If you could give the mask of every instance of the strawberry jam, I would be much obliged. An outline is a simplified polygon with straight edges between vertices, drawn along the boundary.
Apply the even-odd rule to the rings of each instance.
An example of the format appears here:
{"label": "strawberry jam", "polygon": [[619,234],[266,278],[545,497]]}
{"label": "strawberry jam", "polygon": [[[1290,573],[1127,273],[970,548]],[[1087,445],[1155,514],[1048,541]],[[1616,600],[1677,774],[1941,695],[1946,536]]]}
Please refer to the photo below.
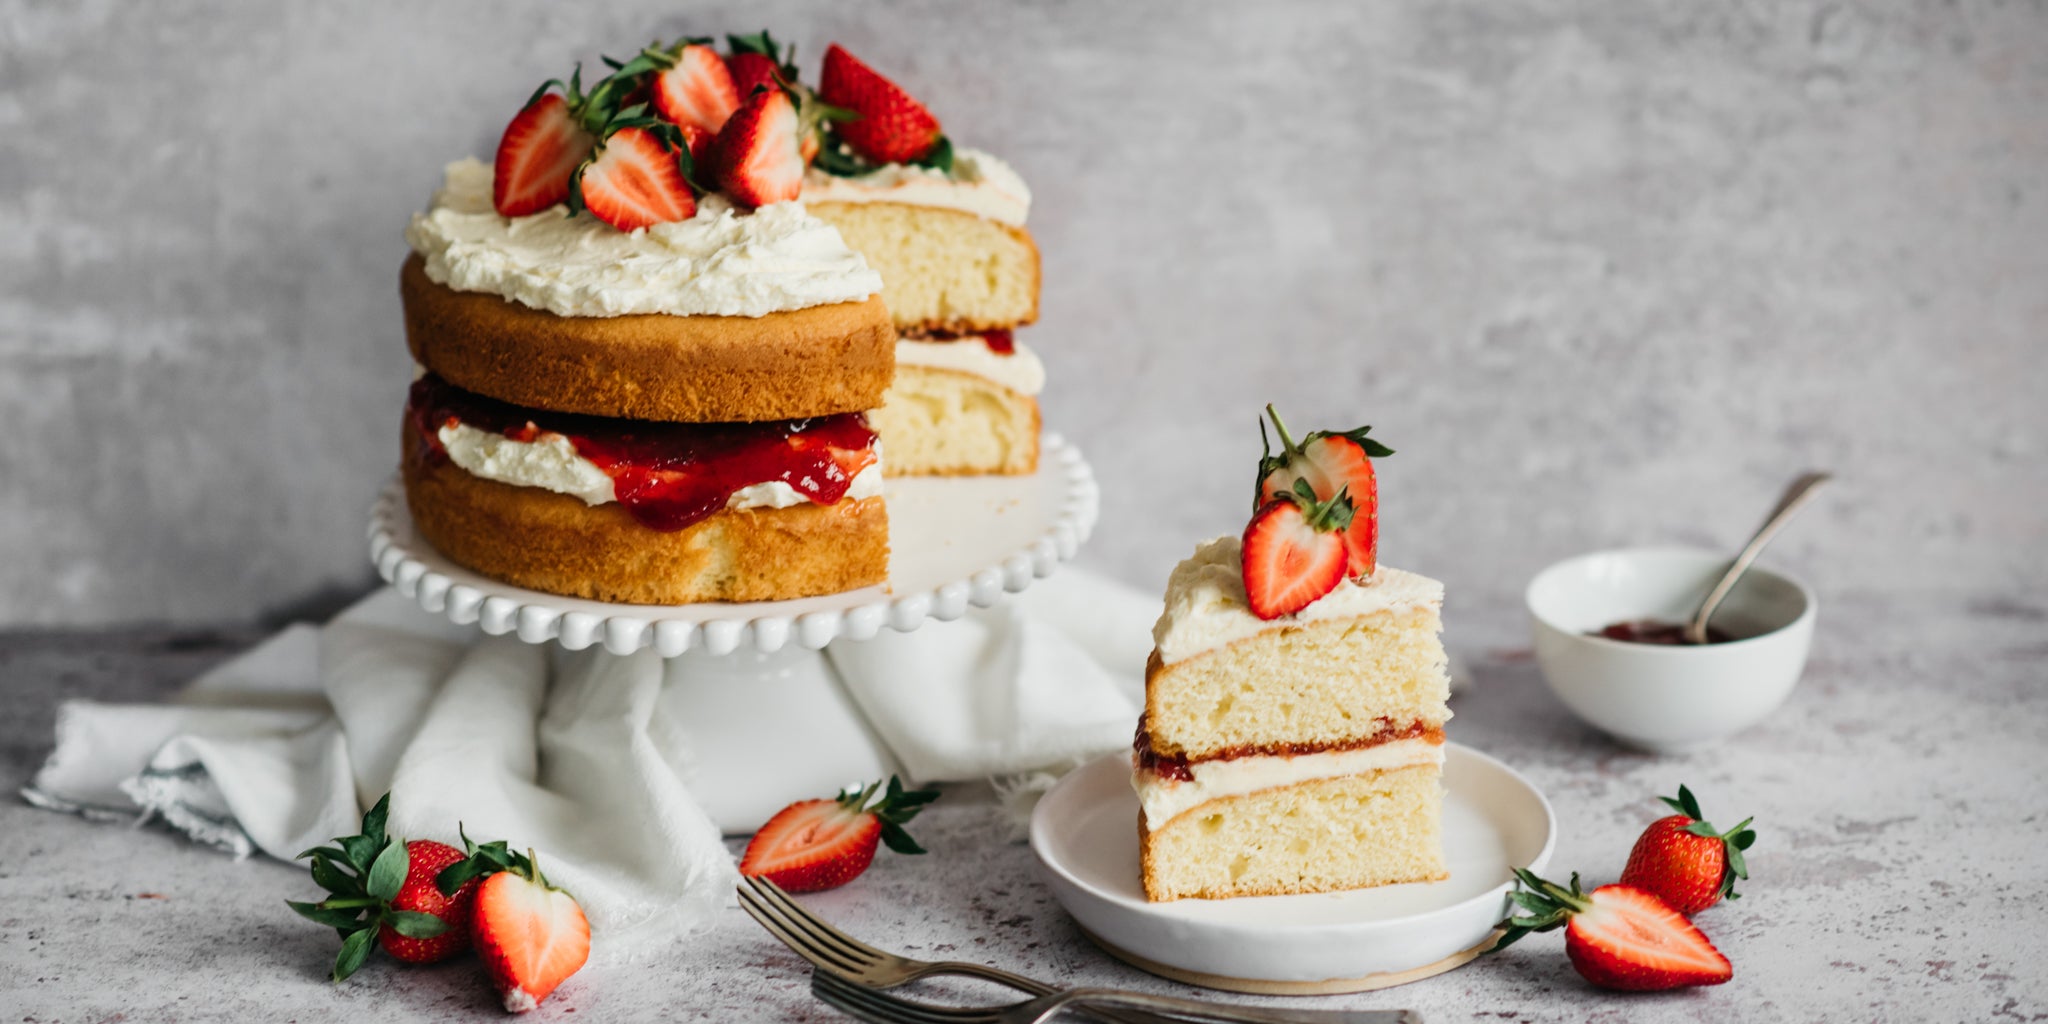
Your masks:
{"label": "strawberry jam", "polygon": [[1007,330],[985,332],[982,337],[987,347],[993,352],[1000,355],[1012,355],[1016,352],[1012,332]]}
{"label": "strawberry jam", "polygon": [[690,424],[618,419],[529,409],[468,392],[430,374],[412,384],[408,418],[421,433],[428,460],[447,459],[437,431],[456,422],[528,443],[557,433],[613,480],[616,499],[635,520],[658,531],[679,531],[723,509],[735,491],[757,484],[782,481],[811,502],[830,506],[845,497],[855,475],[875,461],[875,436],[859,413],[795,420],[748,423]]}
{"label": "strawberry jam", "polygon": [[1014,355],[1016,350],[1012,330],[1003,329],[976,333],[962,333],[942,331],[928,331],[903,334],[905,340],[933,343],[969,342],[979,339],[992,353],[1005,356]]}

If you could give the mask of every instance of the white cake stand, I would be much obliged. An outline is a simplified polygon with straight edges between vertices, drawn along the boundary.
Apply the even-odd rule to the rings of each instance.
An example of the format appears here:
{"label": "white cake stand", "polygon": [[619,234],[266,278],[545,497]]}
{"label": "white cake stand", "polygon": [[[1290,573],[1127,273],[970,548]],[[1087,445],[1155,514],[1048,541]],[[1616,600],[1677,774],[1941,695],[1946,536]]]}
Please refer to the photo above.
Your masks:
{"label": "white cake stand", "polygon": [[971,607],[986,607],[1050,574],[1085,542],[1097,519],[1100,497],[1091,469],[1078,450],[1050,432],[1043,437],[1039,470],[1030,476],[889,479],[886,489],[891,548],[889,580],[883,586],[790,601],[653,606],[588,601],[519,588],[483,576],[450,562],[417,534],[398,481],[387,486],[373,508],[369,533],[371,554],[381,576],[429,612],[533,644],[557,643],[571,651],[601,646],[593,655],[667,658],[666,711],[686,736],[699,784],[693,790],[716,823],[727,832],[749,832],[787,803],[896,770],[819,650],[836,639],[865,640],[885,627],[909,633],[930,620],[956,620]]}

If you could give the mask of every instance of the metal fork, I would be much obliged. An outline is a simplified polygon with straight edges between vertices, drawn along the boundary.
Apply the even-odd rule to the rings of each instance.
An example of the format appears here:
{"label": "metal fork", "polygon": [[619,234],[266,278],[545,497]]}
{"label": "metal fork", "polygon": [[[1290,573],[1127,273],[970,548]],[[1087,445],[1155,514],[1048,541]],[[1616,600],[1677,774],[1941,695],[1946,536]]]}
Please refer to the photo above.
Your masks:
{"label": "metal fork", "polygon": [[[1034,996],[1057,995],[1061,990],[1042,982],[993,967],[966,961],[923,961],[884,951],[851,937],[812,913],[770,880],[745,877],[737,890],[743,909],[775,937],[818,969],[814,974],[814,993],[818,988],[817,977],[824,976],[879,995],[879,991],[931,976],[966,976],[991,981]],[[1311,1010],[1272,1010],[1260,1019],[1278,1024],[1337,1024],[1348,1021],[1379,1024],[1416,1018],[1358,1016]],[[1103,1019],[1132,1022],[1156,1020],[1150,1013],[1097,1012],[1090,1015]],[[887,999],[917,1009],[923,1006],[888,995]]]}
{"label": "metal fork", "polygon": [[848,936],[799,904],[783,889],[767,879],[747,877],[738,891],[743,909],[760,924],[809,962],[857,984],[876,989],[893,988],[924,977],[943,975],[976,977],[1033,995],[1044,995],[1057,991],[1053,986],[1016,974],[977,963],[962,961],[923,961],[884,951]]}
{"label": "metal fork", "polygon": [[1008,1006],[986,1007],[948,1007],[916,1002],[885,992],[861,987],[824,970],[813,971],[812,991],[820,1000],[850,1015],[873,1024],[1038,1024],[1066,1010],[1135,1010],[1180,1021],[1214,1024],[1299,1024],[1308,1020],[1332,1024],[1421,1024],[1420,1018],[1409,1011],[1271,1011],[1253,1007],[1229,1006],[1143,993],[1097,988],[1067,989]]}

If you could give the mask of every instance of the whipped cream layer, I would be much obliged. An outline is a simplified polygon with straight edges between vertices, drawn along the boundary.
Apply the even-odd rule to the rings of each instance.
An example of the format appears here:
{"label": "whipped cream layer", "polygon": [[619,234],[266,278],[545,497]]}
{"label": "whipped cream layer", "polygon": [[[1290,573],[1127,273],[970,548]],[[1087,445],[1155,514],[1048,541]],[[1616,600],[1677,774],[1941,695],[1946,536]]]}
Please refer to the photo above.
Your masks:
{"label": "whipped cream layer", "polygon": [[896,361],[899,366],[913,366],[962,372],[982,377],[1010,390],[1026,396],[1037,396],[1045,385],[1045,368],[1036,353],[1020,342],[1012,342],[1014,351],[1006,355],[992,350],[983,338],[975,336],[945,341],[899,339],[896,345]]}
{"label": "whipped cream layer", "polygon": [[[613,481],[598,465],[580,455],[567,437],[557,433],[542,433],[529,443],[459,422],[441,426],[436,433],[452,462],[475,476],[518,486],[536,487],[574,496],[593,506],[617,501]],[[776,480],[752,484],[735,491],[726,502],[727,509],[788,508],[810,501],[788,483]],[[843,500],[860,500],[883,493],[883,470],[879,458],[854,475]]]}
{"label": "whipped cream layer", "polygon": [[1160,662],[1170,664],[1266,631],[1320,620],[1353,617],[1425,604],[1441,604],[1444,586],[1434,579],[1382,565],[1367,581],[1344,580],[1336,589],[1295,614],[1271,620],[1259,619],[1249,608],[1242,573],[1241,538],[1226,535],[1200,544],[1193,555],[1172,570],[1165,595],[1165,607],[1152,632]]}
{"label": "whipped cream layer", "polygon": [[410,247],[422,257],[430,280],[458,291],[489,293],[558,315],[602,317],[635,314],[758,316],[868,298],[882,290],[881,276],[845,243],[836,229],[807,213],[800,202],[774,203],[747,214],[716,193],[700,197],[695,217],[624,233],[588,215],[573,215],[564,204],[525,217],[509,218],[496,214],[492,199],[493,168],[474,158],[448,164],[443,185],[426,211],[414,216],[405,234]]}
{"label": "whipped cream layer", "polygon": [[984,151],[956,148],[951,173],[914,165],[888,164],[861,176],[843,177],[832,175],[814,167],[807,172],[800,200],[807,202],[888,202],[956,210],[1020,228],[1027,218],[1032,195],[1021,177],[1008,164]]}
{"label": "whipped cream layer", "polygon": [[1179,815],[1209,801],[1238,796],[1309,781],[1426,764],[1443,765],[1444,753],[1440,736],[1397,740],[1364,748],[1289,755],[1259,755],[1194,762],[1187,766],[1191,780],[1169,778],[1133,765],[1132,784],[1143,809],[1147,830],[1157,830]]}

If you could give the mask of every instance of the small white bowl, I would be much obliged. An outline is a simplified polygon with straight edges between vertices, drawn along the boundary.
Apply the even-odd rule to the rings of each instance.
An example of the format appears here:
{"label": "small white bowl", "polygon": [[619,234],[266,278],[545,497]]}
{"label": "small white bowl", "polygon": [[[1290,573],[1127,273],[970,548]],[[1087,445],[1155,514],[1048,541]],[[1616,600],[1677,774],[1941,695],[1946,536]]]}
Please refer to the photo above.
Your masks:
{"label": "small white bowl", "polygon": [[1688,619],[1730,560],[1725,554],[1678,548],[1643,548],[1596,552],[1559,562],[1538,573],[1525,591],[1539,666],[1552,691],[1581,719],[1627,743],[1658,753],[1680,753],[1710,746],[1762,720],[1785,701],[1802,672],[1811,639],[1816,603],[1807,587],[1788,577],[1753,566],[1727,597],[1711,622],[1737,639],[1703,646],[1667,646],[1619,641],[1590,634],[1617,622],[1650,619],[1678,623]]}

